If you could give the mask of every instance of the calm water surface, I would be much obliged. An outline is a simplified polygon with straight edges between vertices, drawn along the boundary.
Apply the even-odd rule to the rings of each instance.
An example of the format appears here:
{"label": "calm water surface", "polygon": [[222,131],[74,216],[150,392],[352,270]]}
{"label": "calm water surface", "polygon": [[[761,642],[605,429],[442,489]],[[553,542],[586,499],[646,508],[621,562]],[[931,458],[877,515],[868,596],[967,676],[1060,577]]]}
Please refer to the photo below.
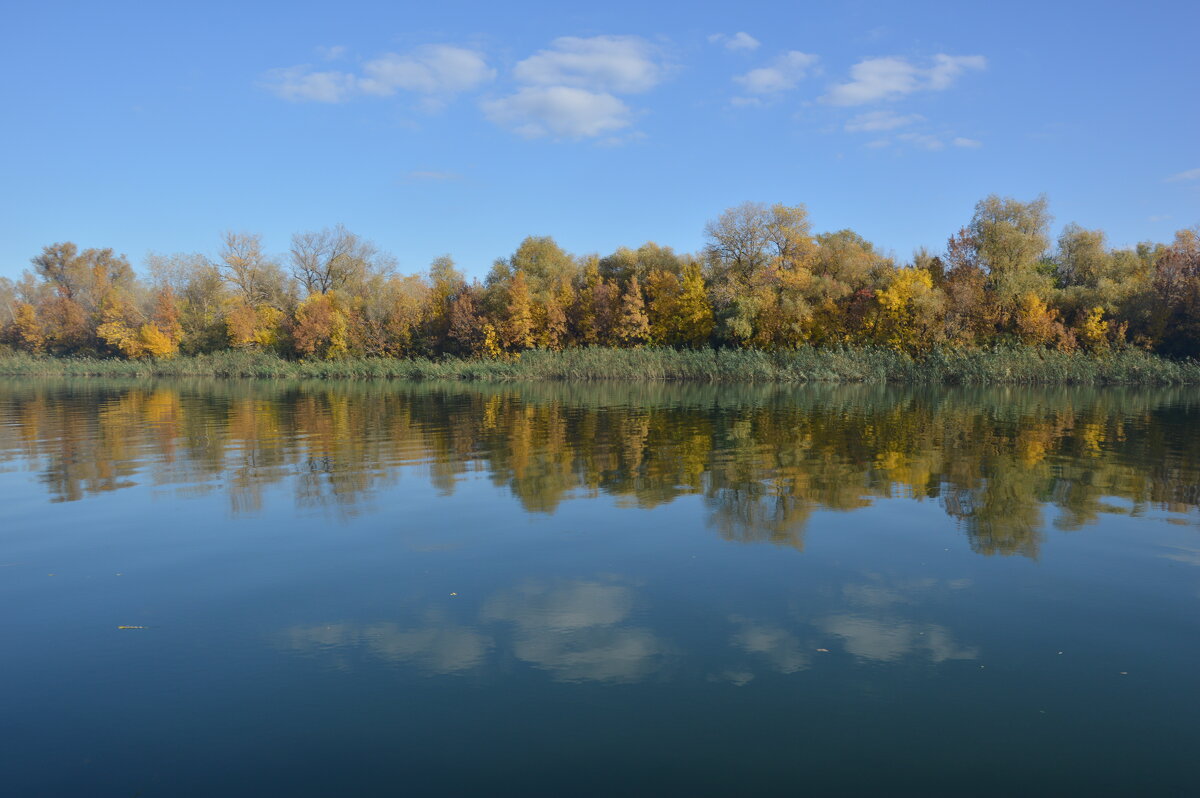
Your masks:
{"label": "calm water surface", "polygon": [[1200,731],[1200,401],[1190,392],[534,385],[530,387],[66,381],[0,382],[0,686],[0,789],[11,796],[776,795],[1197,795]]}

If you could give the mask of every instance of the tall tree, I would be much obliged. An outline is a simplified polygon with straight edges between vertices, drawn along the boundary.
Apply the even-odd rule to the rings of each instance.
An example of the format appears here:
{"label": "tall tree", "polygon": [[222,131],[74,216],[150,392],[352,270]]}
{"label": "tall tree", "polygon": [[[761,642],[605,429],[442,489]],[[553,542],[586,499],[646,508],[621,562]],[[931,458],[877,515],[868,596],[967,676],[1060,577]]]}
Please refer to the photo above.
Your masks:
{"label": "tall tree", "polygon": [[533,303],[529,287],[523,271],[518,269],[513,276],[508,287],[506,311],[502,333],[505,346],[512,351],[521,351],[532,347],[535,339],[534,334]]}
{"label": "tall tree", "polygon": [[338,224],[334,228],[293,234],[290,252],[293,276],[303,285],[307,293],[327,293],[360,285],[372,271],[390,272],[394,263],[372,244]]}
{"label": "tall tree", "polygon": [[624,346],[638,346],[650,340],[650,327],[640,286],[636,277],[632,277],[621,299],[619,315],[614,333],[615,338]]}
{"label": "tall tree", "polygon": [[286,293],[285,278],[277,262],[267,256],[263,250],[261,236],[254,233],[227,231],[222,234],[218,265],[226,279],[242,302],[252,307],[264,304],[281,305],[280,297]]}

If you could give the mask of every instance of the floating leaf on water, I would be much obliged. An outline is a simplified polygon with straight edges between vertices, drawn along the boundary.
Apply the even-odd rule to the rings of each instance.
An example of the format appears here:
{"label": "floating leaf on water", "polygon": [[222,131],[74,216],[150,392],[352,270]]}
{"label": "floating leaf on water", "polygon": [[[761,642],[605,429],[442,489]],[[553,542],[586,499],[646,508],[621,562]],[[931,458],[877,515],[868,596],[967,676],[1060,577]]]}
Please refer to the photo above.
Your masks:
{"label": "floating leaf on water", "polygon": [[121,630],[132,629],[145,629],[145,626],[129,625],[122,625],[117,627],[117,628]]}

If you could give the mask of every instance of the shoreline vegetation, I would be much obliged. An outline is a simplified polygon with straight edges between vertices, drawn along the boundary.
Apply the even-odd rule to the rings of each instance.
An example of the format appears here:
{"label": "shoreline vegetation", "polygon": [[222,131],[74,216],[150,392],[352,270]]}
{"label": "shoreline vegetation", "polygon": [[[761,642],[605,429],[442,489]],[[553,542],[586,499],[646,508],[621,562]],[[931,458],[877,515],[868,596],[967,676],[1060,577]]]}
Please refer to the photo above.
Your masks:
{"label": "shoreline vegetation", "polygon": [[995,385],[1200,385],[1200,362],[1173,360],[1134,349],[1097,354],[1025,347],[1000,347],[964,351],[936,350],[918,357],[880,346],[808,348],[790,350],[716,349],[679,350],[663,347],[630,349],[589,347],[559,351],[530,350],[509,358],[407,358],[363,357],[332,360],[289,360],[271,352],[231,351],[167,358],[131,359],[41,356],[19,353],[0,356],[0,377],[116,377],[139,378],[203,377],[243,379],[319,379],[511,382],[532,381],[588,381],[757,383],[869,383]]}
{"label": "shoreline vegetation", "polygon": [[63,242],[46,246],[19,280],[0,279],[0,371],[14,375],[95,375],[449,379],[498,381],[603,379],[729,382],[889,382],[919,384],[1200,384],[1200,226],[1177,231],[1173,242],[1111,248],[1103,232],[1068,223],[1053,240],[1048,203],[990,196],[977,203],[973,217],[937,253],[922,249],[903,262],[851,230],[814,233],[804,205],[747,203],[727,210],[704,226],[705,246],[697,253],[680,253],[652,242],[603,255],[568,253],[549,236],[528,236],[511,255],[497,259],[484,279],[468,279],[449,256],[438,257],[422,273],[402,274],[395,258],[342,226],[293,235],[287,254],[270,254],[255,233],[226,231],[214,258],[201,253],[149,254],[139,274],[124,255]]}

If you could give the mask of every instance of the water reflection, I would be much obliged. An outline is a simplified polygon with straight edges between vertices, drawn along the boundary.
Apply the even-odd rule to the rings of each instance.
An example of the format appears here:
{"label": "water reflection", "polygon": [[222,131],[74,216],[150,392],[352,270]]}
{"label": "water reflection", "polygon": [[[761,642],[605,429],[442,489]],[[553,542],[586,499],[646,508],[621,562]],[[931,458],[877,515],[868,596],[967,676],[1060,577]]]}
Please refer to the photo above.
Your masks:
{"label": "water reflection", "polygon": [[577,580],[550,584],[531,582],[491,598],[484,604],[482,616],[486,620],[509,622],[513,627],[513,653],[519,659],[547,672],[560,681],[593,681],[614,682],[635,681],[648,675],[661,663],[667,648],[650,630],[626,623],[635,603],[633,589],[625,585]]}
{"label": "water reflection", "polygon": [[0,383],[0,463],[36,472],[51,501],[73,501],[145,483],[181,497],[222,490],[235,517],[262,511],[269,487],[286,486],[296,506],[345,518],[376,509],[378,499],[409,469],[444,495],[453,495],[464,477],[481,472],[533,513],[552,513],[571,497],[607,495],[644,509],[692,495],[703,497],[711,527],[726,540],[803,547],[806,523],[819,510],[854,511],[885,497],[935,503],[957,521],[978,553],[1036,556],[1047,526],[1076,530],[1107,514],[1194,514],[1200,499],[1200,449],[1195,398],[1187,391],[961,389],[919,390],[863,386],[805,386],[534,385],[474,387],[388,384],[299,384],[184,381],[141,383],[49,380]]}
{"label": "water reflection", "polygon": [[949,630],[938,624],[914,621],[905,617],[904,607],[926,603],[931,596],[969,589],[972,583],[967,579],[951,580],[943,584],[934,579],[909,580],[890,584],[878,577],[869,582],[843,585],[842,591],[847,611],[836,612],[816,620],[817,627],[826,633],[840,639],[846,652],[862,659],[880,662],[893,662],[909,656],[922,656],[934,663],[955,660],[975,659],[979,653],[977,647],[958,644]]}
{"label": "water reflection", "polygon": [[460,626],[435,612],[428,613],[423,625],[407,629],[391,621],[368,624],[325,624],[290,628],[281,637],[284,646],[292,651],[325,657],[339,668],[349,669],[355,658],[364,655],[396,664],[409,664],[431,674],[457,674],[481,667],[494,647],[537,669],[548,672],[556,681],[632,682],[644,678],[661,666],[669,647],[651,631],[628,622],[636,600],[632,587],[591,578],[550,583],[526,582],[487,598],[478,612],[479,627]]}
{"label": "water reflection", "polygon": [[413,664],[423,671],[434,674],[449,674],[467,671],[480,666],[492,645],[491,640],[472,629],[454,624],[432,613],[421,627],[403,628],[394,623],[386,622],[363,625],[341,623],[291,628],[282,635],[287,648],[298,652],[328,655],[340,669],[350,669],[352,655],[365,654],[393,663]]}
{"label": "water reflection", "polygon": [[727,666],[707,678],[743,686],[765,672],[788,676],[812,669],[816,657],[845,655],[864,663],[894,663],[907,658],[932,664],[978,658],[980,648],[959,642],[947,626],[914,618],[942,607],[948,595],[971,587],[969,580],[888,582],[878,577],[868,582],[844,585],[841,596],[832,596],[821,605],[773,618],[754,618],[733,614],[704,625],[702,634],[688,636],[675,629],[650,627],[660,614],[637,620],[635,608],[646,603],[636,588],[613,577],[525,582],[486,597],[474,611],[474,622],[465,625],[431,609],[417,626],[405,626],[392,621],[361,624],[335,623],[293,627],[280,636],[285,649],[319,658],[345,671],[364,657],[437,675],[495,672],[503,661],[515,659],[559,682],[629,683],[645,680],[682,662],[701,663],[714,654]]}
{"label": "water reflection", "polygon": [[[772,624],[757,622],[733,615],[730,619],[737,629],[730,639],[733,646],[767,663],[771,669],[784,674],[790,674],[810,667],[813,645],[806,646],[794,633]],[[736,684],[744,684],[754,677],[752,669],[728,672],[728,678]]]}

